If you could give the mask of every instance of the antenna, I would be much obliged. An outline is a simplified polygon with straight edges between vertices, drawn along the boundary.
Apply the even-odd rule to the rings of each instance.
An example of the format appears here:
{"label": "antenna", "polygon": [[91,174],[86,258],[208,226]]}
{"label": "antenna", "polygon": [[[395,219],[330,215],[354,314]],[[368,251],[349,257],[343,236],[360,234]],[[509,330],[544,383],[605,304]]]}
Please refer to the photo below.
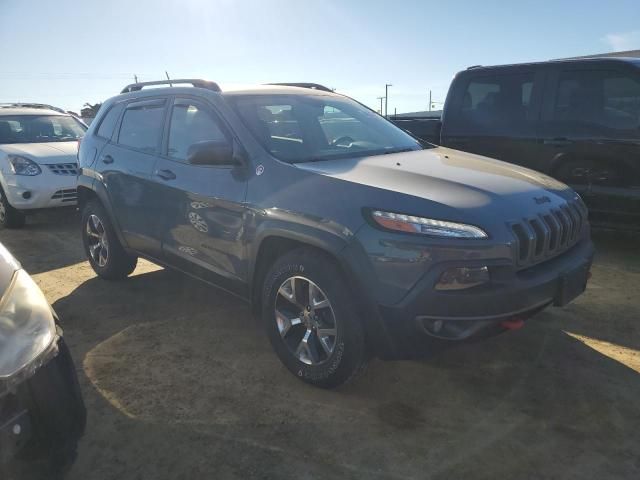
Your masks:
{"label": "antenna", "polygon": [[[167,80],[171,80],[167,71],[165,71],[165,73]],[[171,87],[173,86],[171,82],[169,82],[169,86]]]}
{"label": "antenna", "polygon": [[138,83],[138,78],[136,74],[134,74],[134,79],[135,83]]}

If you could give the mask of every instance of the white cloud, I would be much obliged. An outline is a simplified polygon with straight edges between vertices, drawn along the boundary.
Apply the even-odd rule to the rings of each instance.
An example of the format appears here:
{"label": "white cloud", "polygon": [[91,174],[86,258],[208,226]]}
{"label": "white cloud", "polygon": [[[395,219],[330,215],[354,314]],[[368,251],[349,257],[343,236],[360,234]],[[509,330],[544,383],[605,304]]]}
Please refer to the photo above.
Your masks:
{"label": "white cloud", "polygon": [[622,51],[640,49],[640,29],[635,31],[616,33],[611,33],[606,35],[601,39],[606,43],[607,43],[612,51]]}

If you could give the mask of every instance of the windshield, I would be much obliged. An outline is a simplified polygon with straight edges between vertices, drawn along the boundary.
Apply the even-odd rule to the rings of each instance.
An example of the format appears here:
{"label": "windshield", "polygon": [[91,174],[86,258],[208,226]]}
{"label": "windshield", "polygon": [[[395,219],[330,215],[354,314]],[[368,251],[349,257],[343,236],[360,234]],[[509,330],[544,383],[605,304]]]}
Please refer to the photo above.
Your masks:
{"label": "windshield", "polygon": [[350,99],[325,96],[279,95],[252,95],[234,97],[232,103],[247,127],[264,147],[278,159],[292,163],[327,160],[346,157],[375,155],[423,149],[419,142],[371,110]]}
{"label": "windshield", "polygon": [[24,115],[20,116],[0,116],[0,144],[33,143],[55,142],[74,141],[83,136],[86,129],[80,122],[71,116],[57,115]]}

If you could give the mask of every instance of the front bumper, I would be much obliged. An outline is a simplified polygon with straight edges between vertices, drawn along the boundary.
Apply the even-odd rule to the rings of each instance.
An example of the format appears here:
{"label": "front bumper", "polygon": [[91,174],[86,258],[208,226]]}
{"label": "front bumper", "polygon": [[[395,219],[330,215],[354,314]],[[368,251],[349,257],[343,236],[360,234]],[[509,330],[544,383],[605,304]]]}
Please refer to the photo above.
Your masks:
{"label": "front bumper", "polygon": [[48,463],[50,471],[63,470],[75,460],[77,443],[84,432],[86,420],[86,412],[79,386],[73,361],[64,341],[61,337],[58,341],[58,354],[42,367],[30,378],[17,386],[13,392],[0,397],[0,468],[22,460],[30,462],[37,459]]}
{"label": "front bumper", "polygon": [[32,177],[25,176],[7,175],[2,179],[2,187],[11,206],[19,210],[30,210],[72,206],[77,204],[77,177],[73,175],[58,175],[51,172],[46,166],[42,165],[42,173]]}
{"label": "front bumper", "polygon": [[[459,343],[484,338],[507,331],[513,323],[523,321],[550,305],[564,305],[583,292],[594,254],[594,248],[589,238],[585,238],[569,250],[550,260],[523,270],[518,270],[504,261],[472,260],[445,262],[430,270],[401,301],[391,306],[379,305],[379,311],[388,341],[382,356],[388,358],[406,358],[425,353],[432,353]],[[479,266],[488,265],[491,277],[490,283],[464,290],[438,291],[433,288],[443,271],[454,266]]]}

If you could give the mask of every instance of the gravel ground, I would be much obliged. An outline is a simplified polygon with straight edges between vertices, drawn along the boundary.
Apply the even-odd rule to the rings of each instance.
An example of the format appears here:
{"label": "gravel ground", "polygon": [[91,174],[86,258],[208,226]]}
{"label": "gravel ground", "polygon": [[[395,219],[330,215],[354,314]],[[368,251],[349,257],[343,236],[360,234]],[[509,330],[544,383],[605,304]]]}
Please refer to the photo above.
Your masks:
{"label": "gravel ground", "polygon": [[180,274],[142,261],[129,280],[116,284],[97,279],[82,254],[77,217],[69,213],[34,217],[23,231],[0,231],[0,239],[32,274],[58,313],[75,359],[89,413],[87,431],[68,479],[130,479],[271,478],[526,479],[640,479],[640,327],[640,255],[637,238],[614,235],[596,235],[598,254],[587,293],[564,309],[548,309],[522,329],[475,345],[458,348],[427,362],[372,362],[363,378],[336,391],[324,391],[305,385],[288,373],[275,357],[259,325],[251,318],[247,304]]}

